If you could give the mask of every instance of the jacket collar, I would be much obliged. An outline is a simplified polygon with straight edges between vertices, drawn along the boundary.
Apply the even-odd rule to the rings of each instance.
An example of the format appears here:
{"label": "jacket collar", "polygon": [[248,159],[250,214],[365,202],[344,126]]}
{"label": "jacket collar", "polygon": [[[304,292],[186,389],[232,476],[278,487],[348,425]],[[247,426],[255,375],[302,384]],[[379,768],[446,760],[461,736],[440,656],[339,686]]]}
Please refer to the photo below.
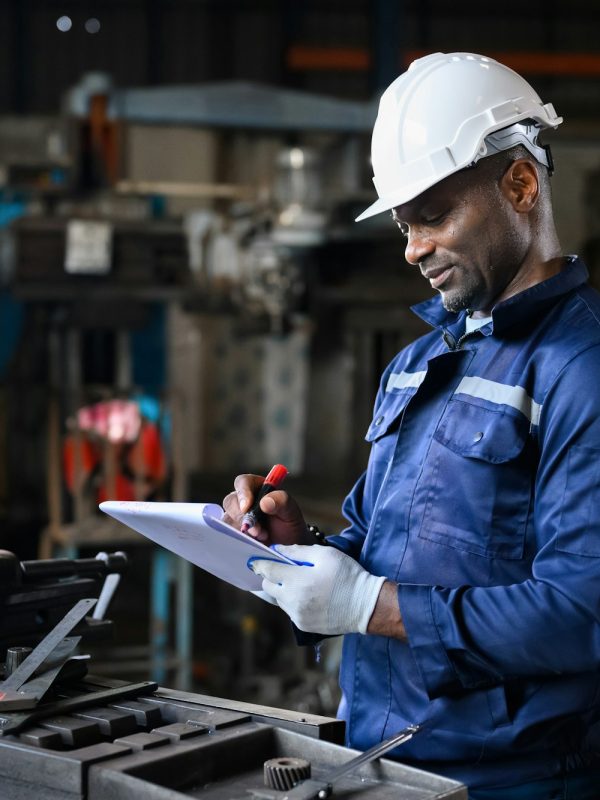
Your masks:
{"label": "jacket collar", "polygon": [[[492,310],[492,325],[487,325],[482,329],[482,333],[491,333],[492,329],[497,333],[510,327],[524,318],[529,318],[554,304],[556,300],[576,288],[586,283],[589,274],[584,262],[575,255],[565,257],[565,266],[558,274],[519,293],[496,305]],[[453,331],[464,330],[465,310],[457,313],[445,311],[440,296],[436,296],[411,307],[412,311],[433,327],[447,329]]]}

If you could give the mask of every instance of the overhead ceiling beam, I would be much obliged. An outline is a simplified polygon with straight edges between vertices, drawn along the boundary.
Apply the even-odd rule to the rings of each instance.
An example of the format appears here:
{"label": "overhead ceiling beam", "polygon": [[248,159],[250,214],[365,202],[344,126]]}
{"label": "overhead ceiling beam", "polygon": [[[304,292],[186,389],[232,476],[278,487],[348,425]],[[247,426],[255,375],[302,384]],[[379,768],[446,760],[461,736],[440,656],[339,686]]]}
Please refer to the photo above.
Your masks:
{"label": "overhead ceiling beam", "polygon": [[[551,52],[485,51],[487,55],[524,74],[563,77],[600,77],[600,53]],[[368,48],[352,47],[316,47],[301,45],[292,45],[287,52],[287,69],[300,71],[333,70],[358,72],[372,69],[372,57]],[[432,50],[414,49],[404,51],[401,59],[398,53],[398,69],[405,68],[413,60],[432,52]]]}

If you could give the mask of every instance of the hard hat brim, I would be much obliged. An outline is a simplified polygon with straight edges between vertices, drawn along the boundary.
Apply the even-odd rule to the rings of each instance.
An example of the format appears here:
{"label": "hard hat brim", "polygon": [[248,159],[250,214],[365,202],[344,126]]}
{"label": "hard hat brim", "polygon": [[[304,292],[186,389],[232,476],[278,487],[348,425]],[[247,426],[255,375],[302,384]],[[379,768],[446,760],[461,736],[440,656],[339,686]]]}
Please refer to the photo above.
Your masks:
{"label": "hard hat brim", "polygon": [[359,222],[386,211],[390,211],[394,208],[410,201],[441,181],[446,175],[438,180],[430,181],[422,181],[417,184],[413,184],[405,187],[392,197],[387,196],[378,199],[363,211],[359,216],[355,218],[355,222]]}
{"label": "hard hat brim", "polygon": [[355,222],[359,222],[374,216],[380,213],[391,210],[394,206],[389,204],[386,200],[378,199],[366,209],[359,216],[355,218]]}

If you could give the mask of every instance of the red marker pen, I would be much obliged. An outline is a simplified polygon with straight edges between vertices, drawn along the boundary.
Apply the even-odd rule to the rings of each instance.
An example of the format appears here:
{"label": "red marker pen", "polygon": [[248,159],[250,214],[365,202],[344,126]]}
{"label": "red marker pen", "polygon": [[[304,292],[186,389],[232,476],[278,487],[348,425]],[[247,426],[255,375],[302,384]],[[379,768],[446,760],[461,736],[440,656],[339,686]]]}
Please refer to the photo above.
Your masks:
{"label": "red marker pen", "polygon": [[255,502],[249,511],[245,513],[242,519],[241,531],[245,533],[259,522],[264,522],[266,518],[264,513],[260,508],[260,501],[265,495],[278,488],[283,482],[288,473],[287,468],[281,464],[277,464],[272,467],[258,493]]}

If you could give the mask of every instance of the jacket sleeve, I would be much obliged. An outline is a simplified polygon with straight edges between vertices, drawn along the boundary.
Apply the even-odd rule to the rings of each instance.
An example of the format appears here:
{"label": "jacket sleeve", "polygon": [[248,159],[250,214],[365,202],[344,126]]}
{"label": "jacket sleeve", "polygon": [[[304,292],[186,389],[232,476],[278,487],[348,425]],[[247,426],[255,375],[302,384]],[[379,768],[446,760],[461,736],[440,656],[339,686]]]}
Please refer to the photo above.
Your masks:
{"label": "jacket sleeve", "polygon": [[597,670],[600,659],[600,346],[594,346],[575,357],[556,378],[543,403],[539,426],[540,459],[535,483],[534,510],[535,555],[530,578],[521,583],[489,587],[465,586],[450,589],[438,586],[400,585],[399,602],[412,652],[431,698],[460,690],[497,685],[513,678],[569,675]]}

